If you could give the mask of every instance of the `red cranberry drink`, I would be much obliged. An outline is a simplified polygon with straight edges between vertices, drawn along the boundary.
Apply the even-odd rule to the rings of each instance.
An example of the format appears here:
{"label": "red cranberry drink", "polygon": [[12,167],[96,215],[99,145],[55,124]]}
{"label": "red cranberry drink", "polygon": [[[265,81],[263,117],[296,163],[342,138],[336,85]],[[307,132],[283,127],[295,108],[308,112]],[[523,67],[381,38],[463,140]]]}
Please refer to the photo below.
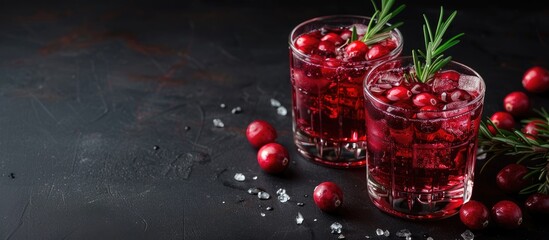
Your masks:
{"label": "red cranberry drink", "polygon": [[300,153],[306,158],[327,166],[346,168],[364,166],[366,162],[365,157],[366,134],[364,100],[363,95],[363,80],[368,70],[375,64],[383,60],[392,59],[401,53],[403,40],[400,32],[395,27],[379,36],[383,40],[375,42],[361,41],[367,33],[368,25],[370,18],[358,16],[328,16],[310,20],[298,25],[292,32],[289,39],[290,49],[290,64],[292,91],[294,139]]}
{"label": "red cranberry drink", "polygon": [[[369,72],[364,83],[366,101],[367,149],[367,179],[369,195],[374,204],[385,212],[408,219],[436,219],[448,217],[458,213],[462,204],[470,199],[472,193],[478,131],[482,116],[485,86],[481,76],[468,66],[454,61],[449,57],[439,57],[443,50],[456,43],[456,37],[439,47],[443,42],[435,40],[425,45],[432,54],[418,55],[414,51],[411,57],[399,57],[376,66]],[[418,56],[424,56],[430,64],[421,63]],[[441,39],[444,31],[437,30],[436,38]]]}

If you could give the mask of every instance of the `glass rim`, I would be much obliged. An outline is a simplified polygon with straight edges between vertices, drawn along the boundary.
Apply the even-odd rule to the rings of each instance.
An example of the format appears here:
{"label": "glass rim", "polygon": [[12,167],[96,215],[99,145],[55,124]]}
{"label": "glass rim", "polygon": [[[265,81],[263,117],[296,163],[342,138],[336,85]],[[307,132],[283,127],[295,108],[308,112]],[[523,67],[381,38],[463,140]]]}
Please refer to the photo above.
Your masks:
{"label": "glass rim", "polygon": [[[363,82],[363,87],[364,95],[368,98],[365,100],[371,101],[375,101],[376,108],[380,108],[376,106],[381,106],[384,108],[389,108],[397,110],[402,110],[414,113],[418,113],[419,111],[392,105],[392,104],[383,102],[376,97],[371,92],[368,87],[368,80],[373,73],[380,67],[391,62],[398,61],[405,59],[412,59],[412,56],[398,56],[396,58],[384,61],[379,63],[370,69],[366,75]],[[480,79],[480,90],[478,95],[472,100],[461,106],[457,108],[449,109],[446,110],[428,111],[428,113],[443,113],[454,112],[468,107],[474,105],[478,104],[485,96],[486,86],[484,80],[480,74],[472,68],[460,62],[453,60],[451,60],[445,67],[451,64],[461,67],[465,69]],[[419,120],[434,120],[432,119],[416,119]],[[382,112],[388,112],[385,110],[380,109]],[[445,70],[444,66],[441,70]],[[406,118],[412,118],[410,117],[403,117]],[[466,112],[473,111],[471,110]]]}
{"label": "glass rim", "polygon": [[[300,23],[293,28],[289,35],[288,42],[289,46],[293,53],[298,55],[302,59],[307,59],[308,55],[300,51],[294,46],[292,37],[293,37],[298,29],[306,25],[311,23],[329,19],[347,18],[364,19],[369,21],[372,17],[360,15],[346,14],[338,14],[336,15],[327,15],[311,18]],[[404,43],[403,35],[397,27],[391,30],[397,38],[399,40],[396,48],[394,49],[388,54],[380,58],[355,62],[352,62],[353,66],[360,65],[364,65],[378,62],[386,60],[390,56],[397,56],[402,51]],[[385,24],[388,26],[391,26],[390,22]]]}

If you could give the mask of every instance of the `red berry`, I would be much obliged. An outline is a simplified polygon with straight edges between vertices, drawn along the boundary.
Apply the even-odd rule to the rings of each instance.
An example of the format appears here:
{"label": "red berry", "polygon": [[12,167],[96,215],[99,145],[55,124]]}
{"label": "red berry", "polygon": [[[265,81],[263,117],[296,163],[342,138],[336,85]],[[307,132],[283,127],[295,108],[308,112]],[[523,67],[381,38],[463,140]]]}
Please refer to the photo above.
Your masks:
{"label": "red berry", "polygon": [[335,45],[333,42],[329,41],[321,41],[318,45],[317,49],[325,56],[330,56],[335,55]]}
{"label": "red berry", "polygon": [[471,96],[467,91],[460,89],[458,89],[448,93],[448,97],[447,102],[468,101],[471,100],[472,97]]}
{"label": "red berry", "polygon": [[489,224],[490,220],[490,213],[487,207],[483,203],[474,200],[470,200],[470,201],[464,204],[460,209],[459,215],[462,223],[471,229],[477,230],[486,228]]}
{"label": "red berry", "polygon": [[285,147],[280,144],[272,142],[274,143],[269,143],[261,147],[258,151],[257,156],[257,160],[260,166],[264,171],[268,173],[277,174],[282,172],[288,167],[289,163],[289,154]]}
{"label": "red berry", "polygon": [[413,99],[413,103],[414,105],[419,107],[430,106],[434,106],[437,104],[437,100],[436,99],[432,94],[424,92],[425,93],[420,93],[414,96]]}
{"label": "red berry", "polygon": [[507,193],[517,193],[528,185],[528,180],[523,177],[528,173],[528,169],[524,165],[513,163],[505,166],[497,173],[496,180],[497,185],[499,188]]}
{"label": "red berry", "polygon": [[502,111],[498,111],[493,114],[490,118],[490,119],[498,128],[507,130],[512,131],[515,126],[515,122],[514,118],[510,113]]}
{"label": "red berry", "polygon": [[540,93],[545,91],[549,89],[549,73],[546,69],[539,66],[535,66],[528,69],[525,72],[522,79],[522,84],[524,88],[530,92],[536,93]]}
{"label": "red berry", "polygon": [[514,116],[519,117],[527,115],[528,112],[529,114],[530,108],[530,100],[528,96],[523,92],[519,91],[515,91],[510,93],[505,97],[503,102],[505,110],[510,113]]}
{"label": "red berry", "polygon": [[501,200],[494,205],[491,210],[491,219],[500,226],[507,229],[514,229],[519,227],[522,223],[522,212],[520,208],[517,204],[512,201],[506,200]]}
{"label": "red berry", "polygon": [[392,101],[398,101],[405,100],[409,99],[412,95],[412,92],[405,87],[403,86],[396,86],[386,91],[386,98]]}
{"label": "red berry", "polygon": [[452,70],[448,70],[446,71],[440,72],[435,75],[435,78],[442,79],[449,79],[456,82],[459,81],[460,75],[457,71]]}
{"label": "red berry", "polygon": [[338,46],[344,43],[344,41],[341,36],[340,37],[337,33],[331,32],[329,33],[328,33],[320,39],[322,40],[320,41],[329,41],[333,43],[337,46]]}
{"label": "red berry", "polygon": [[525,201],[525,206],[527,210],[533,214],[549,214],[549,195],[540,193],[532,193]]}
{"label": "red berry", "polygon": [[368,51],[366,56],[368,60],[371,60],[379,58],[384,56],[390,53],[390,49],[387,47],[380,44],[379,44],[372,46]]}
{"label": "red berry", "polygon": [[346,55],[347,54],[349,59],[351,59],[355,61],[360,61],[365,60],[367,51],[368,51],[368,46],[363,42],[359,40],[356,40],[352,42],[345,48]]}
{"label": "red berry", "polygon": [[275,129],[271,124],[266,121],[262,120],[256,120],[251,122],[248,126],[246,130],[246,136],[250,144],[255,148],[259,148],[268,143],[274,142],[277,137],[277,133]]}
{"label": "red berry", "polygon": [[540,130],[540,126],[538,125],[542,125],[546,123],[544,121],[539,119],[536,119],[529,122],[525,125],[524,126],[522,130],[523,133],[528,134],[533,136],[537,136],[538,134],[538,130]]}
{"label": "red berry", "polygon": [[294,44],[297,49],[305,53],[310,53],[315,49],[316,49],[320,41],[312,35],[306,34],[297,38]]}
{"label": "red berry", "polygon": [[340,33],[340,37],[344,40],[342,41],[346,41],[351,38],[352,34],[352,31],[348,29],[344,29],[346,30],[343,30],[341,34]]}
{"label": "red berry", "polygon": [[332,212],[338,209],[342,205],[343,201],[343,193],[341,189],[338,185],[333,182],[322,182],[314,188],[313,197],[316,205],[322,210],[328,212]]}

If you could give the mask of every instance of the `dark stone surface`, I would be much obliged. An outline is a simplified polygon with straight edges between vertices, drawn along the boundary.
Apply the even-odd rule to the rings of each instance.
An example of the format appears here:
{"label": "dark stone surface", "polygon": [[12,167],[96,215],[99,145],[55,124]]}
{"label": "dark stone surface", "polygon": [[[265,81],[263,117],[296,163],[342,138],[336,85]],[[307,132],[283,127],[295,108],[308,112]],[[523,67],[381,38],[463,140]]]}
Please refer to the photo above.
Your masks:
{"label": "dark stone surface", "polygon": [[[381,238],[374,235],[377,228],[388,229],[392,234],[388,239],[398,239],[393,233],[404,228],[410,229],[415,239],[424,239],[424,233],[436,239],[458,239],[466,229],[457,216],[438,221],[416,222],[394,218],[377,210],[367,197],[364,169],[346,170],[318,166],[299,157],[293,145],[290,116],[279,116],[269,102],[270,98],[278,99],[289,109],[291,105],[288,63],[287,38],[293,26],[311,17],[333,14],[368,14],[372,12],[370,2],[248,1],[111,2],[79,1],[25,3],[20,1],[8,3],[4,1],[0,10],[0,214],[0,238],[9,239],[337,239],[328,226],[336,221],[343,225],[343,234],[349,239]],[[448,10],[458,9],[458,15],[450,33],[465,32],[462,43],[450,51],[455,60],[465,63],[478,71],[487,83],[484,116],[503,109],[502,99],[509,92],[523,89],[520,81],[524,70],[534,65],[549,67],[549,9],[541,4],[530,8],[507,6],[475,8],[474,2],[447,1]],[[244,135],[247,124],[257,118],[270,120],[279,131],[279,142],[290,149],[292,160],[290,168],[281,177],[262,173],[256,162],[256,150],[249,146]],[[404,53],[421,46],[421,13],[437,16],[439,4],[409,2],[407,8],[398,19],[406,22],[401,30],[405,38]],[[475,232],[477,239],[542,239],[548,234],[547,221],[525,214],[524,225],[519,229],[508,232],[495,227]],[[311,197],[313,188],[322,181],[336,181],[345,191],[344,207],[337,214],[326,214],[317,209]],[[477,177],[473,198],[492,204],[501,199],[512,199],[520,202],[524,198],[503,194],[494,186],[495,167]],[[284,204],[273,198],[265,201],[247,193],[249,187],[261,187],[274,196],[277,189],[285,188],[292,199]],[[549,93],[531,94],[535,107],[549,106]],[[247,180],[239,183],[232,178],[236,172],[245,173]],[[225,128],[215,128],[212,122],[217,117],[225,123]],[[305,218],[303,225],[296,225],[295,217],[299,211]],[[242,113],[232,115],[231,108],[242,107]]]}

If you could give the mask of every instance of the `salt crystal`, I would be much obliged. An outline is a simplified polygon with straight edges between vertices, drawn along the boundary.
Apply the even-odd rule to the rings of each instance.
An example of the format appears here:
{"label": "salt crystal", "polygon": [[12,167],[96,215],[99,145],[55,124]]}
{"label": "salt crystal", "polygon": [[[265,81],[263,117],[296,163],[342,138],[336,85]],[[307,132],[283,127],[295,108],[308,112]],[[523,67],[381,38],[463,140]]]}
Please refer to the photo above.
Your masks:
{"label": "salt crystal", "polygon": [[378,228],[377,230],[376,228],[376,233],[378,236],[382,236],[384,233],[384,231],[382,229]]}
{"label": "salt crystal", "polygon": [[300,225],[303,223],[304,219],[301,213],[299,211],[298,214],[296,217],[296,222],[299,226]]}
{"label": "salt crystal", "polygon": [[276,107],[280,107],[281,105],[281,104],[278,100],[271,98],[270,101],[271,106]]}
{"label": "salt crystal", "polygon": [[397,232],[396,231],[396,236],[400,238],[406,238],[412,235],[410,231],[411,230],[406,229],[402,229]]}
{"label": "salt crystal", "polygon": [[461,236],[463,239],[464,240],[473,240],[474,238],[474,234],[469,230],[467,230],[461,234]]}
{"label": "salt crystal", "polygon": [[213,119],[213,123],[215,127],[222,128],[224,127],[224,122],[223,124],[222,120],[218,119]]}
{"label": "salt crystal", "polygon": [[234,179],[237,181],[241,181],[239,182],[245,181],[246,178],[245,175],[244,175],[241,173],[237,173],[234,175]]}
{"label": "salt crystal", "polygon": [[336,222],[335,222],[330,225],[331,233],[336,234],[336,233],[339,234],[342,232],[342,225],[340,223]]}
{"label": "salt crystal", "polygon": [[287,114],[287,109],[283,106],[281,106],[277,108],[277,114],[282,116],[286,116]]}
{"label": "salt crystal", "polygon": [[385,230],[383,234],[386,238],[387,237],[390,236],[390,232],[387,230]]}
{"label": "salt crystal", "polygon": [[231,112],[232,114],[236,114],[242,112],[241,106],[240,108],[239,106],[234,108],[231,110]]}
{"label": "salt crystal", "polygon": [[270,199],[270,194],[266,193],[268,192],[260,191],[262,192],[258,192],[258,195],[257,193],[259,199],[264,200]]}
{"label": "salt crystal", "polygon": [[287,202],[290,198],[291,197],[287,194],[285,189],[281,188],[279,189],[278,189],[276,193],[277,195],[278,200],[283,203]]}

